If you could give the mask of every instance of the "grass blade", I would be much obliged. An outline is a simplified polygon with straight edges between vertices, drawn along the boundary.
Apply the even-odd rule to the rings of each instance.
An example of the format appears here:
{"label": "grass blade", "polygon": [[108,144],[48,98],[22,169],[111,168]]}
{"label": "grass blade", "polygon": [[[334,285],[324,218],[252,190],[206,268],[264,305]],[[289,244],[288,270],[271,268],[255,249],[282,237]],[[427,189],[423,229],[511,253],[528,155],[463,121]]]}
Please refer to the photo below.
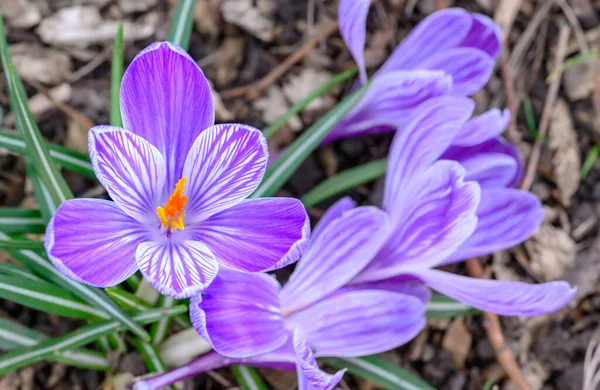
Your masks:
{"label": "grass blade", "polygon": [[111,126],[123,127],[120,106],[120,88],[124,70],[123,45],[123,25],[121,22],[118,27],[114,42],[113,49],[111,67],[111,79],[110,102],[110,113],[109,122]]}
{"label": "grass blade", "polygon": [[[146,365],[148,369],[149,373],[162,373],[167,371],[167,367],[162,360],[158,352],[152,344],[148,343],[136,338],[133,342],[136,348],[142,356]],[[167,389],[174,390],[176,388],[172,385],[167,387]]]}
{"label": "grass blade", "polygon": [[40,210],[16,208],[0,208],[0,231],[7,233],[43,233],[46,228],[44,219],[41,214]]}
{"label": "grass blade", "polygon": [[[77,152],[57,144],[49,142],[44,142],[49,151],[50,155],[55,163],[70,171],[77,173],[92,179],[96,179],[89,156],[85,154]],[[14,153],[22,155],[27,155],[28,151],[24,140],[19,134],[5,131],[0,131],[0,146]]]}
{"label": "grass blade", "polygon": [[0,274],[1,274],[23,278],[38,282],[45,282],[41,278],[29,272],[27,268],[9,263],[0,263]]}
{"label": "grass blade", "polygon": [[585,179],[593,167],[600,154],[600,144],[595,144],[589,152],[586,157],[581,169],[581,180]]}
{"label": "grass blade", "polygon": [[195,0],[179,0],[171,20],[167,37],[167,41],[177,44],[188,51],[193,25],[194,9],[197,1]]}
{"label": "grass blade", "polygon": [[371,381],[385,389],[392,390],[436,390],[421,379],[393,363],[386,360],[378,356],[373,355],[364,357],[354,358],[328,358],[322,359],[328,364],[338,369],[347,368],[348,372]]}
{"label": "grass blade", "polygon": [[100,310],[85,303],[69,292],[61,288],[47,282],[30,280],[25,278],[5,275],[0,275],[0,298],[8,300],[44,312],[66,317],[90,320],[106,319],[109,317],[105,313]]}
{"label": "grass blade", "polygon": [[[0,349],[7,350],[12,350],[21,347],[33,346],[49,337],[42,333],[11,320],[4,318],[0,318]],[[106,371],[112,368],[110,363],[103,354],[92,350],[80,349],[82,350],[75,350],[60,352],[48,356],[48,360],[61,363],[72,366],[101,371]]]}
{"label": "grass blade", "polygon": [[29,152],[28,154],[37,173],[40,177],[47,188],[53,203],[55,209],[65,200],[73,197],[72,193],[53,161],[45,144],[39,130],[27,105],[27,98],[23,86],[14,69],[8,50],[3,21],[0,17],[0,54],[2,61],[2,65],[6,80],[11,109],[15,117],[16,126],[23,138]]}
{"label": "grass blade", "polygon": [[4,249],[8,248],[15,249],[19,249],[26,250],[26,249],[44,252],[45,248],[44,247],[44,243],[39,241],[23,239],[0,239],[0,248]]}
{"label": "grass blade", "polygon": [[268,167],[261,184],[251,196],[252,198],[273,196],[285,183],[301,164],[319,145],[326,136],[343,117],[360,99],[368,86],[367,84],[346,98],[308,129],[300,136]]}
{"label": "grass blade", "polygon": [[[89,304],[102,310],[111,317],[116,319],[123,323],[126,327],[138,336],[149,342],[150,336],[140,325],[135,322],[114,302],[107,296],[105,292],[96,288],[78,283],[62,275],[48,260],[45,256],[34,251],[30,250],[25,250],[5,249],[11,256],[25,264],[30,269],[41,277],[54,283],[68,290]],[[0,239],[8,239],[9,237],[3,233],[0,233]]]}
{"label": "grass blade", "polygon": [[[37,345],[33,346],[16,349],[0,356],[0,377],[10,372],[37,362],[46,359],[56,353],[71,350],[83,346],[92,342],[103,336],[126,329],[121,322],[114,320],[109,320],[87,325],[65,335],[55,338],[40,341]],[[187,306],[180,305],[167,310],[161,309],[155,309],[144,311],[133,316],[133,320],[140,325],[151,323],[156,321],[165,316],[171,316],[180,314],[187,311]]]}
{"label": "grass blade", "polygon": [[262,379],[258,373],[254,368],[248,366],[240,365],[238,366],[232,366],[231,369],[240,387],[244,390],[268,390],[269,388]]}
{"label": "grass blade", "polygon": [[447,318],[465,316],[480,314],[479,310],[440,294],[433,294],[430,301],[427,305],[427,309],[426,314],[427,318]]}
{"label": "grass blade", "polygon": [[357,68],[351,68],[334,76],[334,77],[313,91],[306,97],[292,107],[282,116],[273,123],[262,130],[263,135],[268,139],[288,120],[294,115],[300,112],[311,102],[315,99],[323,95],[337,85],[355,76],[357,72]]}
{"label": "grass blade", "polygon": [[[173,318],[165,318],[153,324],[150,329],[150,333],[152,340],[152,344],[156,346],[160,344],[166,337]],[[159,306],[165,308],[169,308],[173,306],[178,303],[174,298],[166,296],[161,296],[159,302]]]}
{"label": "grass blade", "polygon": [[341,172],[335,175],[322,182],[302,197],[301,200],[306,207],[311,207],[325,200],[355,187],[375,180],[385,175],[387,164],[387,159],[379,159]]}

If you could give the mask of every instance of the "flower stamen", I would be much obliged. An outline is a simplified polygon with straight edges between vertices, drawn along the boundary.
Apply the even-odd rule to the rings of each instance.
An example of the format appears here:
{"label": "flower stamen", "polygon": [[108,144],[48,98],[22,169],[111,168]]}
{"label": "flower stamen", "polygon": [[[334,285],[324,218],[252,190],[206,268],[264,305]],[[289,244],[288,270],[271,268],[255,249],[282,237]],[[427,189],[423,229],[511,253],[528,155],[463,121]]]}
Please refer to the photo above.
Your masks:
{"label": "flower stamen", "polygon": [[170,228],[170,230],[184,230],[183,218],[185,214],[185,209],[188,199],[183,194],[185,184],[188,178],[183,176],[176,184],[173,192],[168,199],[168,201],[161,207],[157,207],[156,212],[164,228]]}

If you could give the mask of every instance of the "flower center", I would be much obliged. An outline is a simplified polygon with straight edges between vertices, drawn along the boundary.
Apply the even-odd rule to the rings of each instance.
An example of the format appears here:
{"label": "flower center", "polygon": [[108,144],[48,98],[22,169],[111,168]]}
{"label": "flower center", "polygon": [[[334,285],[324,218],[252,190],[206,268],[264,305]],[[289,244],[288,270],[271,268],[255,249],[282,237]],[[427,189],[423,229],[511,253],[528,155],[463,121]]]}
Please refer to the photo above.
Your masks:
{"label": "flower center", "polygon": [[185,214],[185,209],[188,199],[183,194],[185,184],[188,178],[183,176],[176,184],[173,192],[168,199],[168,201],[161,207],[157,207],[156,211],[158,215],[163,227],[172,230],[178,229],[179,230],[184,230],[183,218]]}

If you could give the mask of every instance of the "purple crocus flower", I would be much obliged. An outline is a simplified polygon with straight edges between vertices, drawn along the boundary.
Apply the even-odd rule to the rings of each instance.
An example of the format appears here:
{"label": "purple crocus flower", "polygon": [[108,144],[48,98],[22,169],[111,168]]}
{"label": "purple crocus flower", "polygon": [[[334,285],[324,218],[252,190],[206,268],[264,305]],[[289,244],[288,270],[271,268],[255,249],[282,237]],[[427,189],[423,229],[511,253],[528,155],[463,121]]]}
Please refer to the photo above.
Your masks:
{"label": "purple crocus flower", "polygon": [[309,234],[308,216],[299,200],[282,198],[246,199],[260,183],[268,160],[266,140],[256,128],[237,124],[214,125],[214,111],[210,88],[201,70],[183,49],[171,43],[155,43],[140,53],[125,72],[121,89],[121,107],[125,129],[108,126],[95,126],[89,133],[90,155],[96,175],[114,202],[96,199],[74,199],[62,204],[48,226],[45,245],[50,259],[63,274],[77,281],[100,287],[113,286],[123,281],[139,269],[150,284],[162,293],[177,298],[189,297],[210,285],[220,267],[245,272],[258,272],[280,267],[299,259]]}
{"label": "purple crocus flower", "polygon": [[[487,82],[493,71],[495,60],[500,52],[500,30],[488,16],[469,13],[461,9],[454,8],[435,12],[424,20],[407,36],[375,74],[368,90],[360,101],[327,136],[325,142],[348,137],[396,130],[404,125],[411,112],[425,101],[433,97],[445,95],[468,96],[482,88]],[[367,82],[364,54],[366,31],[366,20],[370,4],[370,0],[341,0],[338,9],[341,35],[359,68],[358,86]]]}
{"label": "purple crocus flower", "polygon": [[173,371],[136,383],[136,389],[156,389],[178,380],[212,369],[232,364],[246,364],[298,370],[300,390],[331,389],[341,379],[342,371],[332,376],[319,370],[310,350],[317,356],[355,357],[385,351],[400,345],[413,338],[424,326],[425,301],[429,293],[423,288],[424,297],[377,289],[345,287],[367,264],[385,241],[389,231],[389,219],[384,211],[372,206],[365,206],[339,213],[339,207],[327,212],[314,231],[309,246],[303,255],[290,279],[283,289],[273,277],[263,274],[247,274],[226,270],[220,271],[214,282],[207,290],[191,299],[190,310],[192,322],[202,337],[212,345],[215,351]]}
{"label": "purple crocus flower", "polygon": [[[454,263],[473,257],[486,255],[509,248],[525,240],[537,230],[543,219],[543,210],[537,197],[525,191],[507,187],[520,175],[515,159],[503,161],[507,154],[495,150],[502,147],[496,137],[484,142],[482,147],[462,150],[450,146],[472,113],[472,105],[466,104],[466,98],[443,97],[430,100],[422,105],[404,129],[396,135],[390,151],[382,208],[387,212],[392,222],[391,234],[376,256],[348,285],[356,287],[382,288],[403,292],[422,284],[476,308],[504,315],[538,315],[555,311],[568,303],[577,291],[565,282],[551,282],[538,285],[505,281],[476,279],[436,270],[438,266]],[[456,157],[457,161],[443,160],[447,157]],[[470,126],[476,132],[479,126]]]}

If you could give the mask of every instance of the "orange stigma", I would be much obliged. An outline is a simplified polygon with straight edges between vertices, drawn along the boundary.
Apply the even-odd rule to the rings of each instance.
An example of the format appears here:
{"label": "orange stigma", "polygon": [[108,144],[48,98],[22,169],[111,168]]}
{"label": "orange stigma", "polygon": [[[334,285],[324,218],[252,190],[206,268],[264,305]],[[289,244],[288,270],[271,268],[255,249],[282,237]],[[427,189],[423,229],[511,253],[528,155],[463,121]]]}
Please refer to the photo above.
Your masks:
{"label": "orange stigma", "polygon": [[156,211],[158,215],[163,227],[173,229],[184,230],[183,218],[185,214],[185,209],[188,199],[183,194],[185,184],[188,178],[184,176],[176,184],[173,192],[166,203],[161,207],[157,207]]}

